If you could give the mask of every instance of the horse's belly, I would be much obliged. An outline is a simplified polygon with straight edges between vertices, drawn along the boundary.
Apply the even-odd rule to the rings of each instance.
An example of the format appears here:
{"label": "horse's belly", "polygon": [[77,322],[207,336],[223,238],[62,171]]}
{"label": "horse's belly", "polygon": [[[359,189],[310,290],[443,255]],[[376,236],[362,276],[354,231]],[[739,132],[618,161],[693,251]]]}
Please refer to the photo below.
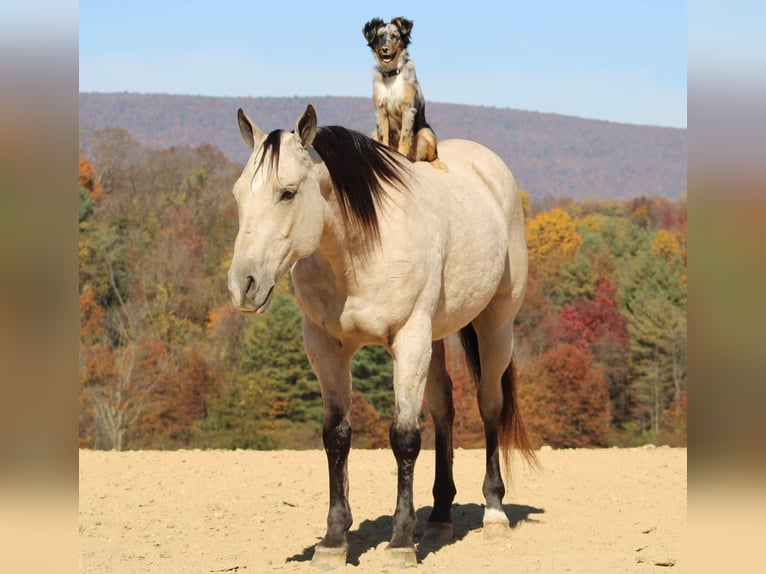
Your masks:
{"label": "horse's belly", "polygon": [[444,290],[444,297],[438,306],[434,315],[432,324],[434,340],[441,339],[456,332],[469,323],[478,315],[487,308],[491,300],[498,292],[501,273],[490,273],[485,275],[472,284],[464,283],[457,285],[445,283]]}
{"label": "horse's belly", "polygon": [[444,263],[441,294],[433,320],[434,339],[439,339],[455,332],[470,322],[489,305],[492,299],[509,288],[508,249],[508,241],[500,218],[495,222],[486,218],[481,232],[475,227],[460,234],[459,245],[453,245]]}

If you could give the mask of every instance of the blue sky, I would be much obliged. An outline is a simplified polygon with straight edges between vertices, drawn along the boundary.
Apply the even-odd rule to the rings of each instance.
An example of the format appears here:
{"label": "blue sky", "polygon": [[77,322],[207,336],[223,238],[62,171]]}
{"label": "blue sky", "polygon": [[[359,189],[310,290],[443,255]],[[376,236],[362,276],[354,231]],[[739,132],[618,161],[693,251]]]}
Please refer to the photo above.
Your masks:
{"label": "blue sky", "polygon": [[679,0],[581,0],[539,1],[407,2],[235,0],[203,1],[152,0],[146,1],[81,0],[79,4],[79,88],[86,92],[133,92],[245,97],[252,96],[371,96],[372,57],[360,30],[369,18],[404,16],[415,22],[410,50],[427,101],[470,104],[555,113],[627,123],[686,127],[687,77],[686,2]]}

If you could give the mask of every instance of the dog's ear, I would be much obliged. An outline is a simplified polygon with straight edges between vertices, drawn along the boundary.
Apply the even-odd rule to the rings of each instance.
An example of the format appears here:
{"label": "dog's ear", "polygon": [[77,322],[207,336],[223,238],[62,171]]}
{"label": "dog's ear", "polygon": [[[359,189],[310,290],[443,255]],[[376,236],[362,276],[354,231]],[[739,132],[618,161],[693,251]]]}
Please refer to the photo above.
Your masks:
{"label": "dog's ear", "polygon": [[405,47],[409,44],[410,40],[410,36],[412,29],[414,25],[414,22],[403,17],[399,17],[392,19],[392,23],[396,25],[399,29],[402,40]]}
{"label": "dog's ear", "polygon": [[373,18],[364,25],[363,32],[364,36],[367,41],[369,47],[370,45],[371,47],[377,35],[377,31],[380,27],[384,25],[383,19],[377,18]]}

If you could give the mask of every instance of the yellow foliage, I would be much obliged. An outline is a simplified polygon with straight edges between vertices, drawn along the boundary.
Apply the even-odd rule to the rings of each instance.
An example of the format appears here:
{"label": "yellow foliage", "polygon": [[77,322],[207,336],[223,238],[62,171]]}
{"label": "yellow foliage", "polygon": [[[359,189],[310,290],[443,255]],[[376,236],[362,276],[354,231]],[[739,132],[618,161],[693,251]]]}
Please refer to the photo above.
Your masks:
{"label": "yellow foliage", "polygon": [[528,222],[526,227],[528,247],[530,258],[538,261],[557,253],[565,255],[574,254],[582,243],[582,238],[576,229],[575,223],[567,212],[559,208],[555,208],[548,212],[542,212],[534,219]]}
{"label": "yellow foliage", "polygon": [[529,216],[530,210],[530,201],[529,194],[523,190],[520,189],[519,191],[521,199],[523,211],[524,212],[525,220],[527,220]]}
{"label": "yellow foliage", "polygon": [[665,229],[660,229],[651,244],[651,252],[661,257],[667,261],[669,261],[680,255],[681,250],[677,238],[675,234]]}
{"label": "yellow foliage", "polygon": [[577,224],[580,229],[593,233],[601,234],[605,223],[609,218],[603,214],[593,213],[580,218]]}

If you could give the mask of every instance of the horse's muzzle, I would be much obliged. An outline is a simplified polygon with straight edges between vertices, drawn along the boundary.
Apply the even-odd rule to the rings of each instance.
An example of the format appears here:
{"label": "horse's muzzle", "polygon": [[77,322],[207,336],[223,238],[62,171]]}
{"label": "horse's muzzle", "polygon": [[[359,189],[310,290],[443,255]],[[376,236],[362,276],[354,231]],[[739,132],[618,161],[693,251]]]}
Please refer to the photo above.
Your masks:
{"label": "horse's muzzle", "polygon": [[241,311],[247,313],[259,313],[264,312],[270,303],[274,288],[274,282],[259,282],[251,275],[236,275],[230,272],[228,279],[228,285],[233,305]]}

